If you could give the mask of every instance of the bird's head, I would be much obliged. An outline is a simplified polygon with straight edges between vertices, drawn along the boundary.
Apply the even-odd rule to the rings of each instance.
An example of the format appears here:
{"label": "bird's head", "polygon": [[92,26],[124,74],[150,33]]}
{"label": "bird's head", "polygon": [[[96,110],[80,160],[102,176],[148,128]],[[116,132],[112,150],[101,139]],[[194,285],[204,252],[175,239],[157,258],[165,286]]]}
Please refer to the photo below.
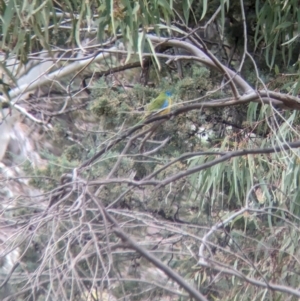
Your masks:
{"label": "bird's head", "polygon": [[171,97],[172,95],[171,91],[166,91],[165,93],[167,97]]}

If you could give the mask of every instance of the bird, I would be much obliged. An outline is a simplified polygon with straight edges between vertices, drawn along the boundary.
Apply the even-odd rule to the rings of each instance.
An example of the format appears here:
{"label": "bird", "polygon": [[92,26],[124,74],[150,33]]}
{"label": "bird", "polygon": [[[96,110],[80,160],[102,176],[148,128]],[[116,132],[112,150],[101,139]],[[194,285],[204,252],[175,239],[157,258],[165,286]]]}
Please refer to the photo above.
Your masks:
{"label": "bird", "polygon": [[166,92],[162,92],[146,106],[146,111],[145,118],[148,118],[154,115],[164,115],[170,113],[171,109],[172,101],[172,95],[171,91],[164,91]]}

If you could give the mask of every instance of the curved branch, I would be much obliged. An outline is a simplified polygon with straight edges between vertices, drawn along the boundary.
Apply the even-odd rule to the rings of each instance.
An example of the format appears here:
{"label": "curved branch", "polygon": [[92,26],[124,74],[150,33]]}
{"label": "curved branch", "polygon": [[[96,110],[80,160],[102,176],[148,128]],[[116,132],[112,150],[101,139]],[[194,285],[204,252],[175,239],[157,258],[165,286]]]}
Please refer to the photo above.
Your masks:
{"label": "curved branch", "polygon": [[[54,80],[57,80],[73,73],[73,74],[82,68],[88,65],[92,62],[98,62],[111,55],[107,52],[105,53],[101,53],[94,57],[89,58],[74,62],[67,66],[59,69],[47,75],[47,71],[41,74],[41,75],[34,79],[29,83],[22,84],[21,86],[15,88],[10,91],[9,95],[12,100],[12,104],[15,104],[20,96],[24,93],[29,92],[38,88],[39,87],[46,85],[50,83]],[[113,47],[108,50],[116,50],[116,47]]]}
{"label": "curved branch", "polygon": [[[149,39],[154,42],[157,43],[164,43],[164,45],[180,48],[184,49],[189,52],[193,55],[197,57],[201,62],[209,67],[213,68],[219,71],[219,69],[213,61],[202,51],[188,42],[180,41],[179,40],[163,38],[151,35],[148,35]],[[239,75],[235,72],[228,68],[224,66],[223,68],[231,78],[228,79],[231,80],[246,94],[254,91],[254,89]]]}

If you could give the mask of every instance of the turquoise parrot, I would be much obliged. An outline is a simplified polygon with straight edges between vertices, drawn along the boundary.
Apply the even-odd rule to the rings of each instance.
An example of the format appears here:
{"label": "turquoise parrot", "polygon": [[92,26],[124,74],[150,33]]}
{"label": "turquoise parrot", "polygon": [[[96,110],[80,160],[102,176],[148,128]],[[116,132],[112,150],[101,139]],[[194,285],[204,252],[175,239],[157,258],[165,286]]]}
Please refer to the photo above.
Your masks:
{"label": "turquoise parrot", "polygon": [[172,99],[171,98],[172,94],[170,91],[166,91],[159,94],[157,98],[153,99],[146,107],[146,113],[145,117],[148,117],[155,114],[162,115],[168,114],[170,112],[172,103]]}

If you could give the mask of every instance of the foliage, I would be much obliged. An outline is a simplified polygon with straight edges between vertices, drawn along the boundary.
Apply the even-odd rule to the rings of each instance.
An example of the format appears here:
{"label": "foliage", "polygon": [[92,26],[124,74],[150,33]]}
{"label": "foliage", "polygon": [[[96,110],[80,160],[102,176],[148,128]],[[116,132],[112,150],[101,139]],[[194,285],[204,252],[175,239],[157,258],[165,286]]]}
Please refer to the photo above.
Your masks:
{"label": "foliage", "polygon": [[[21,3],[17,1],[1,2],[1,40],[4,53],[1,65],[3,74],[1,103],[4,98],[13,106],[2,106],[0,132],[9,134],[0,136],[7,152],[0,164],[1,230],[1,276],[0,295],[9,300],[237,300],[293,300],[300,297],[298,290],[299,276],[298,250],[300,209],[299,202],[299,105],[298,90],[299,66],[297,62],[299,10],[296,1],[126,1],[41,1]],[[169,114],[155,114],[144,118],[147,105],[163,91],[172,90],[172,108]],[[23,77],[34,73],[34,64],[41,66],[35,78]]]}

